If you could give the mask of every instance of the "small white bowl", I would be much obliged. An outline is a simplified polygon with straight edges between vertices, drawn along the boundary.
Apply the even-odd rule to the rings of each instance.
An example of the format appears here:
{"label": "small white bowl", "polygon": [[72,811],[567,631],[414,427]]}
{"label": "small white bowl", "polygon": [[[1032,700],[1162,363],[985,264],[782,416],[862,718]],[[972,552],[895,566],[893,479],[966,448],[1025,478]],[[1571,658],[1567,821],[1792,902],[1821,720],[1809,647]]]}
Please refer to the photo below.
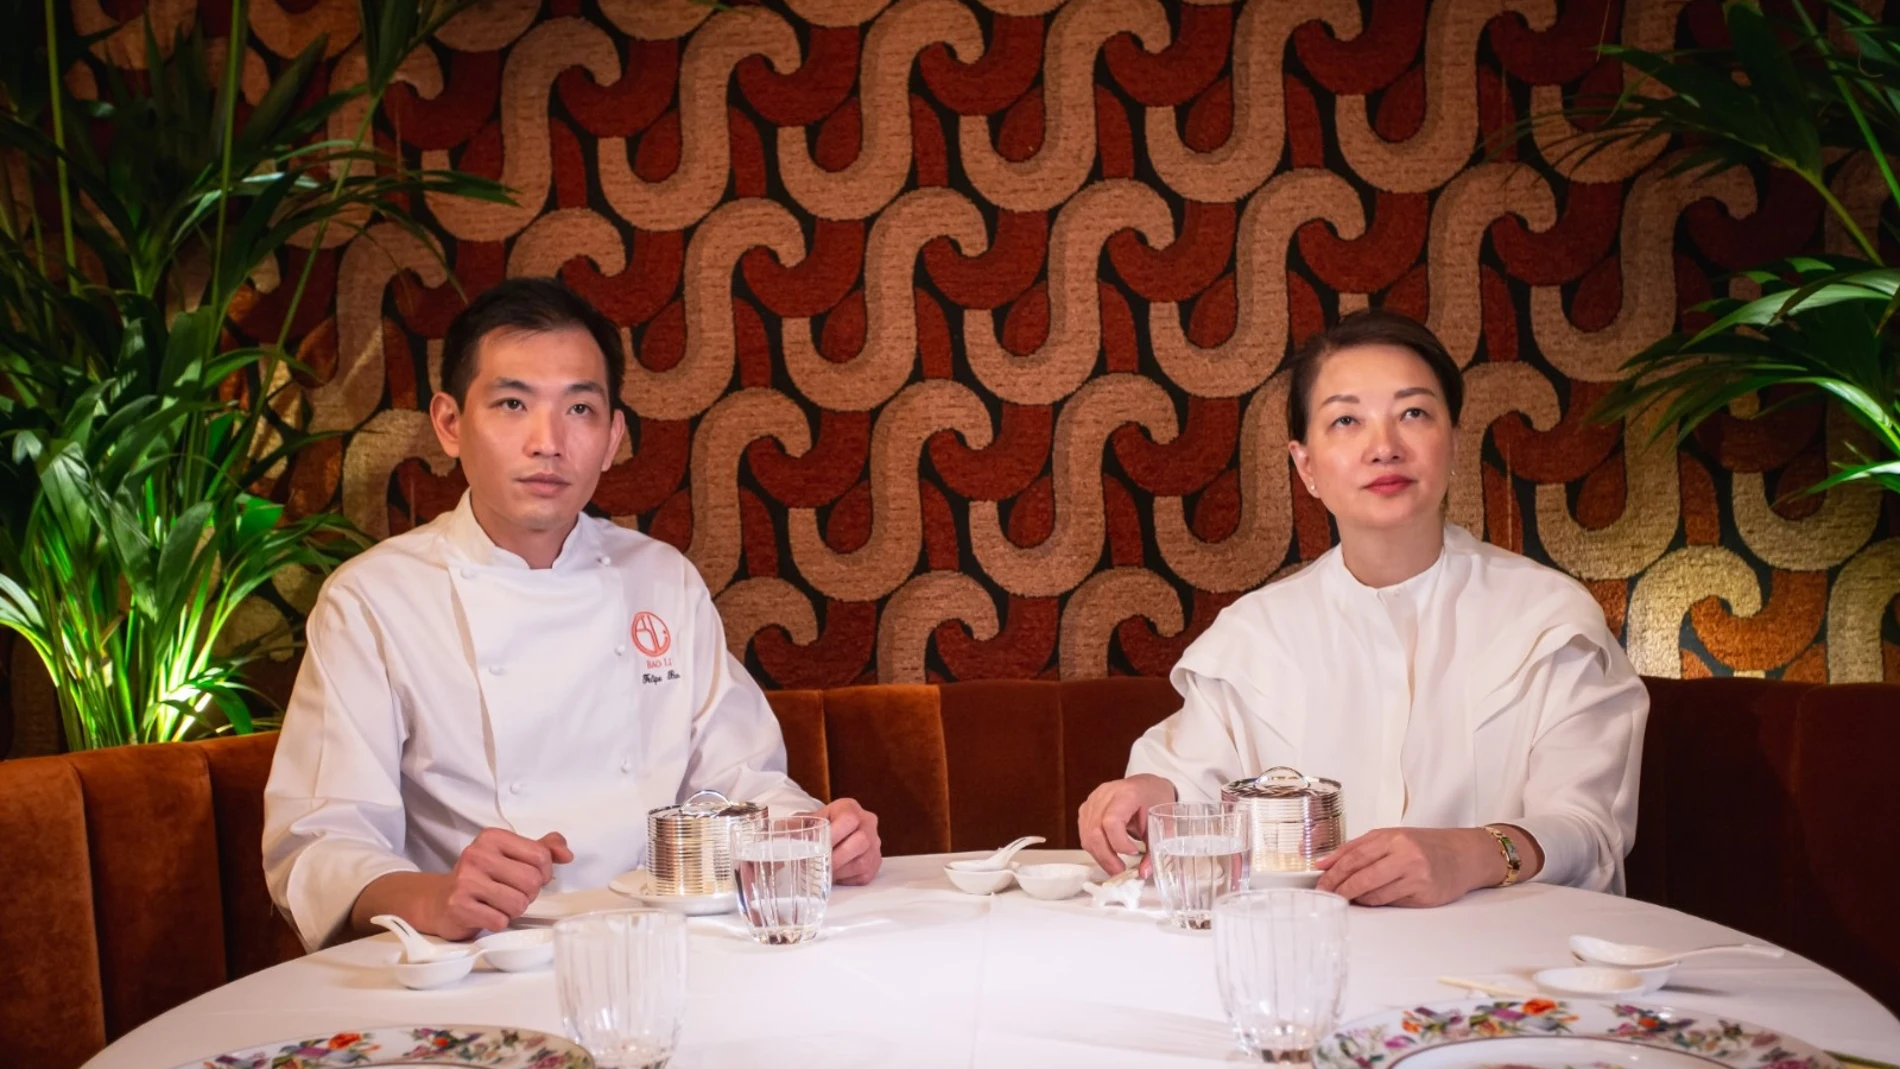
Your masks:
{"label": "small white bowl", "polygon": [[974,870],[958,868],[951,864],[946,864],[944,871],[947,878],[958,890],[968,894],[992,894],[1007,889],[1016,878],[1015,870],[1011,868],[996,870]]}
{"label": "small white bowl", "polygon": [[1016,871],[1016,880],[1026,893],[1038,899],[1057,900],[1069,898],[1081,892],[1084,884],[1095,871],[1091,866],[1071,863],[1046,863],[1019,867]]}
{"label": "small white bowl", "polygon": [[1664,965],[1630,970],[1643,980],[1643,984],[1638,993],[1644,995],[1652,994],[1666,986],[1678,963],[1670,963]]}
{"label": "small white bowl", "polygon": [[1589,997],[1632,995],[1643,993],[1643,978],[1631,970],[1601,965],[1587,965],[1542,970],[1534,974],[1533,979],[1539,987],[1556,994]]}
{"label": "small white bowl", "polygon": [[522,971],[548,966],[553,958],[552,928],[538,928],[497,932],[480,939],[475,944],[484,960],[494,968],[504,971]]}
{"label": "small white bowl", "polygon": [[402,985],[414,989],[434,988],[457,981],[467,976],[473,968],[477,955],[472,947],[465,952],[434,960],[416,963],[406,961],[400,949],[388,959],[389,970]]}
{"label": "small white bowl", "polygon": [[[1680,962],[1670,963],[1644,968],[1626,969],[1642,979],[1642,985],[1636,993],[1646,996],[1653,994],[1666,986]],[[1602,966],[1603,964],[1579,955],[1573,949],[1572,958],[1581,965]],[[1618,966],[1603,966],[1611,968],[1623,968]]]}

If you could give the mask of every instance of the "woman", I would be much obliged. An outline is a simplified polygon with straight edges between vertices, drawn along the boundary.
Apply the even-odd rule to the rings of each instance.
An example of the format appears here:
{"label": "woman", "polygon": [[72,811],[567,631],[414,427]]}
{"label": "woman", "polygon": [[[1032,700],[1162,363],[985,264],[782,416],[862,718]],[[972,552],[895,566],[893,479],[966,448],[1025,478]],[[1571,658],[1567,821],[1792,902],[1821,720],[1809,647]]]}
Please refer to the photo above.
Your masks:
{"label": "woman", "polygon": [[1404,316],[1375,309],[1352,315],[1303,346],[1293,365],[1288,448],[1300,478],[1335,518],[1340,544],[1292,576],[1234,602],[1185,653],[1171,675],[1185,705],[1135,743],[1125,778],[1098,786],[1079,811],[1083,845],[1112,874],[1137,847],[1149,806],[1174,800],[1216,800],[1224,783],[1282,764],[1343,783],[1348,832],[1363,832],[1320,861],[1320,887],[1366,905],[1435,906],[1456,900],[1471,890],[1532,879],[1621,893],[1623,859],[1633,839],[1647,694],[1592,597],[1560,572],[1480,541],[1444,519],[1462,392],[1459,370],[1432,332]]}

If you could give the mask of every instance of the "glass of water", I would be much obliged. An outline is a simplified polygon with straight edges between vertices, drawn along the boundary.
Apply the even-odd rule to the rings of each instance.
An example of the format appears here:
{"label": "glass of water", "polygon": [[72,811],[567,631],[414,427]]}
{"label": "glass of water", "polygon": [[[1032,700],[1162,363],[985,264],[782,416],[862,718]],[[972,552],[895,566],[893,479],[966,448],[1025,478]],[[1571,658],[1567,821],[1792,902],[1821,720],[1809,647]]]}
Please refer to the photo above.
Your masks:
{"label": "glass of water", "polygon": [[1147,845],[1154,858],[1154,873],[1171,925],[1192,929],[1209,929],[1215,900],[1224,895],[1245,888],[1249,881],[1248,833],[1245,812],[1233,802],[1176,802],[1150,807]]}
{"label": "glass of water", "polygon": [[1252,1060],[1281,1063],[1309,1063],[1312,1051],[1338,1024],[1347,971],[1347,900],[1333,894],[1305,889],[1273,889],[1241,892],[1223,897],[1215,906],[1214,927],[1217,978],[1223,1003],[1241,1049]]}
{"label": "glass of water", "polygon": [[630,910],[589,913],[562,919],[554,925],[555,978],[564,1027],[568,1037],[586,1049],[601,1069],[662,1069],[674,1052],[687,1003],[687,929],[683,915],[655,910]]}
{"label": "glass of water", "polygon": [[775,945],[793,944],[815,939],[822,924],[831,887],[831,847],[829,822],[821,816],[801,816],[780,818],[761,817],[735,822],[731,828],[731,855],[741,911],[752,935],[758,942]]}

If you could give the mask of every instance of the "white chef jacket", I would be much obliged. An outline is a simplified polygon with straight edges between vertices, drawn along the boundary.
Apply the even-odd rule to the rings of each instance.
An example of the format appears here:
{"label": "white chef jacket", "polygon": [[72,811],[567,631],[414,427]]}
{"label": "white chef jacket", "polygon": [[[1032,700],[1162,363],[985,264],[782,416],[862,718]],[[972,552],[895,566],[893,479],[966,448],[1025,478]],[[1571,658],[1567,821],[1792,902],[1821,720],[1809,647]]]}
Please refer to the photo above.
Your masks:
{"label": "white chef jacket", "polygon": [[338,569],[324,585],[307,623],[307,647],[265,791],[264,865],[272,896],[313,950],[338,937],[361,890],[379,875],[400,871],[447,872],[480,830],[495,825],[534,839],[558,830],[566,837],[576,860],[556,867],[552,890],[595,888],[644,862],[647,812],[704,788],[789,811],[820,807],[788,777],[782,735],[763,694],[728,650],[713,600],[694,566],[671,546],[604,520],[581,516],[551,568],[537,570],[491,541],[475,519],[466,494],[456,509],[415,530],[382,542]]}
{"label": "white chef jacket", "polygon": [[1647,692],[1589,593],[1569,577],[1446,525],[1442,555],[1427,571],[1396,585],[1374,589],[1354,578],[1336,547],[1295,574],[1232,603],[1182,657],[1170,676],[1185,706],[1136,741],[1127,772],[1157,774],[1173,781],[1182,800],[1216,800],[1224,783],[1282,765],[1342,783],[1348,836],[1392,826],[1463,827],[1510,822],[1534,835],[1546,858],[1537,880],[1622,893],[1624,858],[1634,838]]}

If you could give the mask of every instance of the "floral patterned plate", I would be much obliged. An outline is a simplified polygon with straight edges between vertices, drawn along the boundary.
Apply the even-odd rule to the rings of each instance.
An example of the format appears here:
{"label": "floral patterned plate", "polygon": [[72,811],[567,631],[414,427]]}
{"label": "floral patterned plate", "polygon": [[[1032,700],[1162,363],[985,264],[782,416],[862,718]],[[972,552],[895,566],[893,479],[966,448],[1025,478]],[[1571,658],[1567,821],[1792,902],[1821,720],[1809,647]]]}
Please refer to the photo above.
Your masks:
{"label": "floral patterned plate", "polygon": [[1837,1061],[1813,1046],[1769,1030],[1709,1013],[1678,1011],[1635,1005],[1539,999],[1448,1003],[1377,1014],[1354,1021],[1333,1034],[1313,1053],[1316,1069],[1519,1069],[1615,1069],[1622,1066],[1649,1069],[1705,1069],[1712,1065],[1735,1069],[1839,1069]]}
{"label": "floral patterned plate", "polygon": [[591,1055],[565,1039],[526,1029],[452,1025],[438,1026],[388,1027],[271,1043],[187,1063],[176,1069],[379,1069],[383,1067],[418,1066],[448,1069],[596,1069]]}

